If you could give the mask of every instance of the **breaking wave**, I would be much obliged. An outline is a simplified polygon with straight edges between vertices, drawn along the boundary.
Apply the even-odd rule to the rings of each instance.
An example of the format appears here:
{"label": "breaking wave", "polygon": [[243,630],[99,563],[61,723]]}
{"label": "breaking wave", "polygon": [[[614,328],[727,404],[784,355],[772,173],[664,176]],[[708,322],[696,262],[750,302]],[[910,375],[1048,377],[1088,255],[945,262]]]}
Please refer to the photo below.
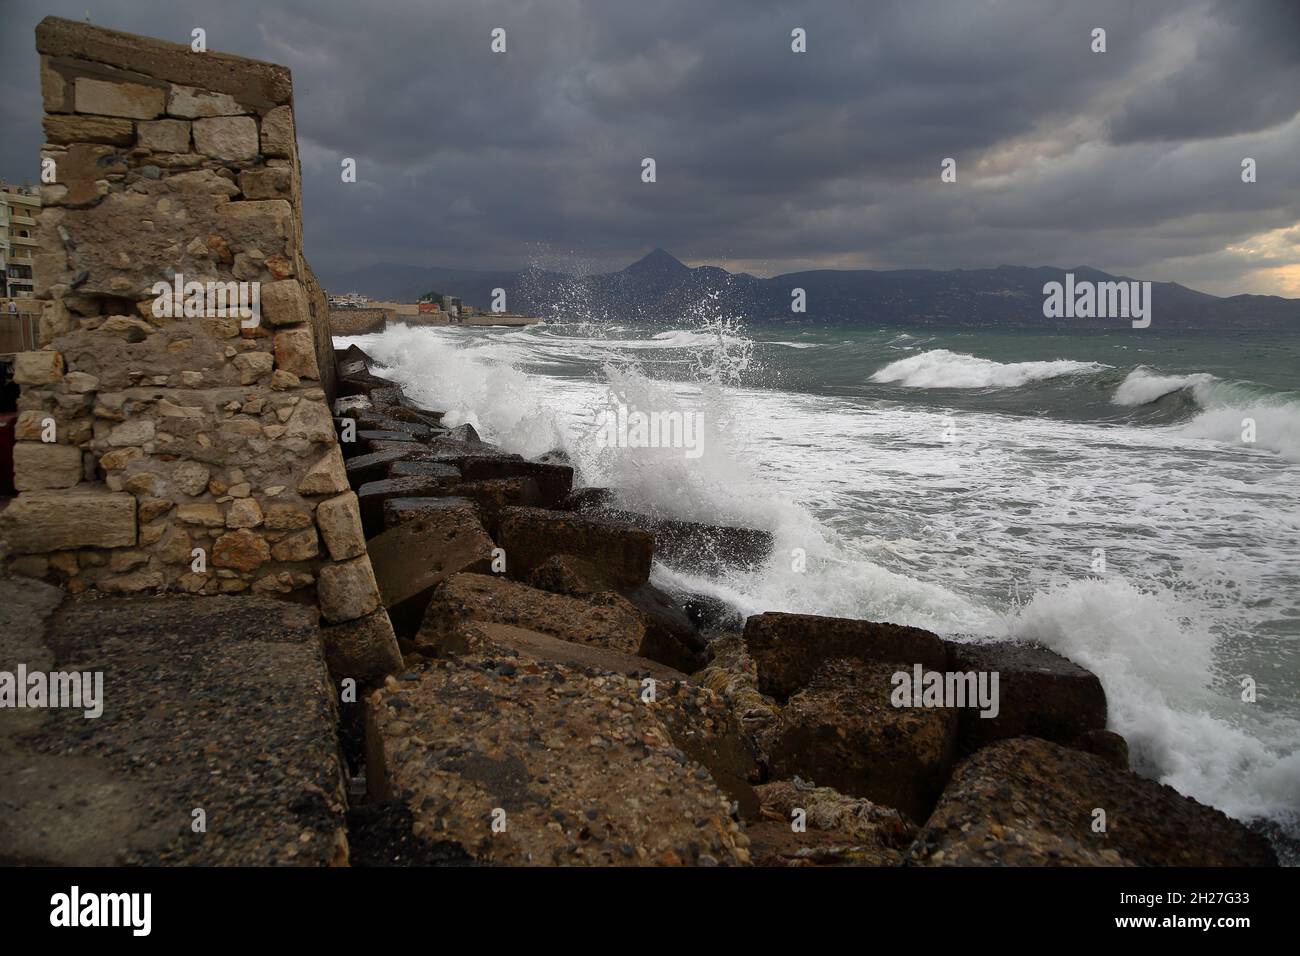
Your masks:
{"label": "breaking wave", "polygon": [[1148,405],[1178,392],[1189,396],[1193,403],[1191,420],[1174,427],[1181,435],[1278,453],[1288,460],[1300,462],[1300,394],[1277,391],[1249,383],[1225,381],[1206,372],[1181,375],[1163,375],[1141,365],[1129,373],[1111,398],[1114,404],[1133,407]]}
{"label": "breaking wave", "polygon": [[871,376],[871,381],[878,383],[892,383],[914,388],[974,388],[1017,387],[1039,381],[1070,375],[1100,371],[1107,367],[1097,363],[1065,360],[1004,363],[939,348],[890,363]]}

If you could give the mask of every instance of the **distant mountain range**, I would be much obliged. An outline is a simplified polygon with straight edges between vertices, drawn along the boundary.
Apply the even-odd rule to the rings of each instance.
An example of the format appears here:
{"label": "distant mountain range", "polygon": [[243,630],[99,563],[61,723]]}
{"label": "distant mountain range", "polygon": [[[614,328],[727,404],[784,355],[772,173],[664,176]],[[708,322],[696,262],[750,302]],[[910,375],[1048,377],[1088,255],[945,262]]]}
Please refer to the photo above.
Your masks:
{"label": "distant mountain range", "polygon": [[[581,277],[539,269],[475,271],[382,264],[325,275],[326,285],[332,293],[359,292],[376,298],[412,302],[433,288],[480,308],[489,308],[494,288],[504,288],[508,310],[562,320],[607,320],[654,325],[677,324],[684,316],[722,314],[754,323],[777,321],[880,326],[1009,327],[1086,326],[1096,327],[1128,325],[1125,319],[1044,318],[1044,285],[1073,273],[1076,282],[1135,281],[1084,266],[1070,268],[1004,266],[969,270],[816,270],[762,278],[713,266],[689,267],[660,248],[619,271]],[[1255,295],[1217,297],[1176,284],[1152,282],[1153,328],[1274,329],[1300,330],[1300,299]],[[805,290],[806,313],[794,313],[791,308],[793,289]]]}

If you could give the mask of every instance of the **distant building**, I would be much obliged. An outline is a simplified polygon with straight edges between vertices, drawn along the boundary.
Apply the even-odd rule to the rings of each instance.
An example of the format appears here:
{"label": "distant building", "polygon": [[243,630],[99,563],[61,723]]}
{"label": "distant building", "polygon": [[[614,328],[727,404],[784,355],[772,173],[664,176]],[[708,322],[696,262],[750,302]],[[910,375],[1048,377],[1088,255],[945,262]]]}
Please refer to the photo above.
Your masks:
{"label": "distant building", "polygon": [[7,299],[31,299],[34,292],[33,257],[36,246],[36,221],[41,205],[38,188],[0,183],[0,283],[0,297]]}
{"label": "distant building", "polygon": [[341,295],[329,295],[329,304],[331,308],[366,308],[370,306],[371,302],[369,297],[355,292],[352,292]]}

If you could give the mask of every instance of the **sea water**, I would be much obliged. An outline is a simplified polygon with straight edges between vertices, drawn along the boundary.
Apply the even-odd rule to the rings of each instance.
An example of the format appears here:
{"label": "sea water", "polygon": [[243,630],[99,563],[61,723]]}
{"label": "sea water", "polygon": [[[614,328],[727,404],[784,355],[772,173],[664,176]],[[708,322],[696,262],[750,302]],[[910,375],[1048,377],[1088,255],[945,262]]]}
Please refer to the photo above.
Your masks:
{"label": "sea water", "polygon": [[[712,595],[746,614],[775,609],[921,625],[958,640],[1037,640],[1098,674],[1108,695],[1110,727],[1128,738],[1135,769],[1242,820],[1264,820],[1293,841],[1300,829],[1300,335],[1139,330],[1031,332],[739,324],[702,315],[665,330],[560,321],[520,330],[393,327],[378,335],[336,340],[364,347],[419,401],[526,457],[565,447],[582,484],[617,488],[624,504],[666,516],[763,528],[775,533],[775,552],[763,567],[708,576],[656,564],[654,581],[671,591]],[[614,395],[632,408],[701,415],[704,453],[691,460],[675,449],[620,448],[596,441],[593,416]]]}

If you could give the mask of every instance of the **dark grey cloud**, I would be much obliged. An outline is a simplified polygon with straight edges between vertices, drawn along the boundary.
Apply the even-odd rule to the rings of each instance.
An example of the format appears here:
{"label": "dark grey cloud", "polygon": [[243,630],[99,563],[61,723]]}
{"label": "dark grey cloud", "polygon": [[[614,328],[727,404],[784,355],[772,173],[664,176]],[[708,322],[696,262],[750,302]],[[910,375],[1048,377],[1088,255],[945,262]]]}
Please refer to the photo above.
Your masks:
{"label": "dark grey cloud", "polygon": [[[1279,232],[1300,223],[1300,7],[1294,0],[1090,0],[844,2],[552,0],[548,2],[253,0],[120,0],[93,5],[90,17],[103,25],[182,41],[203,25],[213,48],[287,64],[293,71],[303,163],[308,255],[324,275],[377,261],[487,268],[535,263],[591,269],[618,267],[657,244],[686,259],[771,273],[809,267],[972,267],[1001,264],[1083,264],[1222,292],[1300,290],[1295,244]],[[0,99],[0,176],[33,175],[41,134],[32,29],[43,14],[84,17],[86,1],[10,4],[0,45],[7,97]],[[939,162],[950,155],[958,160],[958,184],[939,183]],[[340,183],[339,161],[357,158],[360,182]],[[1243,156],[1259,161],[1259,183],[1240,183]],[[507,29],[508,54],[488,51],[492,28]],[[807,30],[808,54],[789,52],[793,27]],[[1107,29],[1108,53],[1089,51],[1092,28]],[[640,160],[656,159],[658,183],[640,183]]]}

